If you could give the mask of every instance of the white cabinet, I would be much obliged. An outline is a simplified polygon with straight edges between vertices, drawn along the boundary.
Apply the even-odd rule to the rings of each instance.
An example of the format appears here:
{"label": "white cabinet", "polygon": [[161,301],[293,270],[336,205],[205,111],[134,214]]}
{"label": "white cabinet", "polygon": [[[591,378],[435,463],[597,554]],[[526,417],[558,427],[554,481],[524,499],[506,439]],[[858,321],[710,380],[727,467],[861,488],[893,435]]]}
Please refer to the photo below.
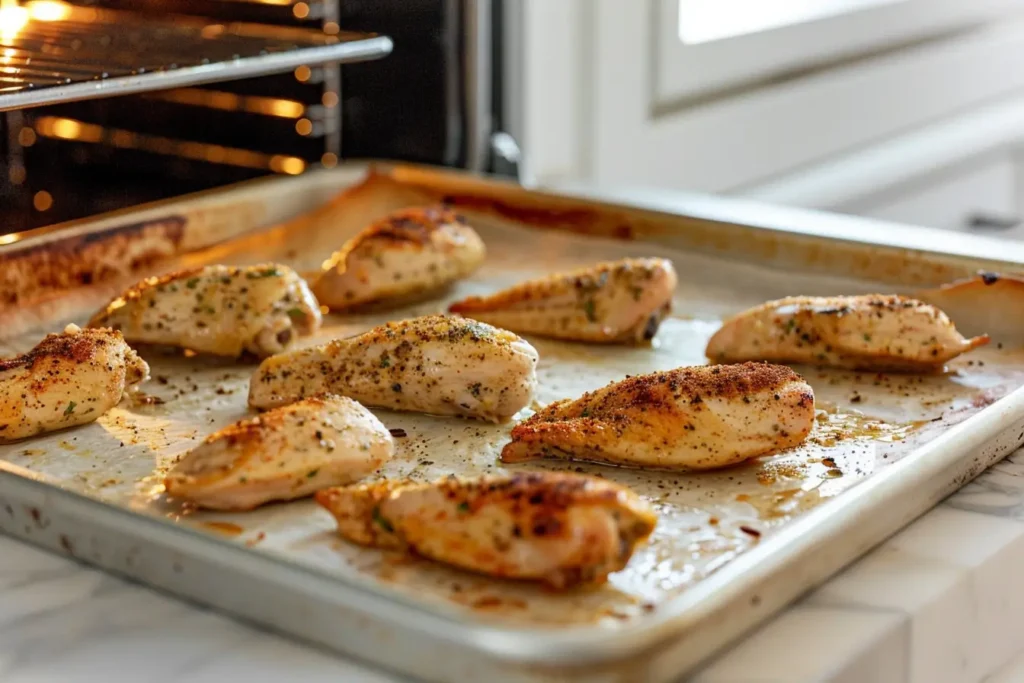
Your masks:
{"label": "white cabinet", "polygon": [[1018,168],[1012,155],[1004,154],[998,157],[980,160],[952,169],[948,169],[918,178],[913,181],[861,199],[847,206],[836,207],[837,210],[890,221],[1018,239],[1024,238],[1024,223],[1020,222],[1021,198],[1019,193]]}
{"label": "white cabinet", "polygon": [[[658,187],[740,195],[853,150],[873,145],[965,110],[1024,92],[1024,23],[1016,19],[1024,0],[775,0],[777,7],[817,6],[834,8],[820,17],[752,33],[734,26],[742,35],[711,41],[705,39],[716,30],[713,16],[704,36],[685,43],[680,33],[680,0],[525,0],[505,4],[518,15],[522,38],[510,57],[521,65],[511,119],[518,121],[527,178],[538,183],[580,181],[601,185]],[[773,5],[762,0],[713,0],[721,6],[764,8]]]}
{"label": "white cabinet", "polygon": [[1024,215],[1024,93],[970,109],[955,115],[782,176],[756,187],[746,187],[738,193],[763,202],[830,210],[901,222],[1017,239],[1024,238],[1024,226],[1016,225],[1016,219]]}

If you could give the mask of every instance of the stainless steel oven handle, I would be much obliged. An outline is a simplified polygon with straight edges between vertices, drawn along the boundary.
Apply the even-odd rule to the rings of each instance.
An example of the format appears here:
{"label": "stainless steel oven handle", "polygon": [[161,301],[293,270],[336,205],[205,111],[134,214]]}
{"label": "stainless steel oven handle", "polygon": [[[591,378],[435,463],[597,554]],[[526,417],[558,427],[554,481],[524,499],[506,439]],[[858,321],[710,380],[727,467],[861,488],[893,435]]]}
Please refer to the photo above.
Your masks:
{"label": "stainless steel oven handle", "polygon": [[492,9],[491,0],[469,0],[463,3],[465,52],[464,73],[464,97],[465,167],[471,171],[486,171],[490,155],[490,139],[493,126],[491,109],[492,95],[492,70],[491,66],[492,34]]}

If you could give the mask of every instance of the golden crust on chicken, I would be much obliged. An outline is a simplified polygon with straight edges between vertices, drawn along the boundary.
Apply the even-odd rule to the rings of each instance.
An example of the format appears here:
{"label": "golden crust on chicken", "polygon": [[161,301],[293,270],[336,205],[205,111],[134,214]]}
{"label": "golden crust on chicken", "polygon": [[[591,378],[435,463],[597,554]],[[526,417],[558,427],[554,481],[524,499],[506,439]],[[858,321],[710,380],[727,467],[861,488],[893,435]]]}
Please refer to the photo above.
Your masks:
{"label": "golden crust on chicken", "polygon": [[749,363],[736,365],[690,367],[628,378],[571,400],[560,401],[546,407],[512,428],[512,441],[502,449],[502,461],[509,463],[545,458],[587,461],[621,466],[692,470],[723,467],[797,446],[807,437],[814,423],[814,396],[812,388],[797,374],[785,366]]}
{"label": "golden crust on chicken", "polygon": [[244,267],[216,265],[186,270],[143,280],[112,301],[90,320],[89,327],[110,327],[120,330],[130,342],[175,346],[220,356],[237,357],[247,352],[263,357],[286,350],[301,336],[315,332],[322,325],[319,305],[303,279],[288,267],[273,263]]}
{"label": "golden crust on chicken", "polygon": [[574,474],[531,472],[466,479],[452,476],[428,483],[388,482],[322,490],[315,499],[336,518],[339,534],[352,542],[387,549],[403,549],[429,559],[497,578],[537,581],[559,590],[606,581],[608,574],[625,568],[637,546],[649,537],[658,521],[651,507],[628,488],[600,478]]}
{"label": "golden crust on chicken", "polygon": [[109,329],[82,329],[70,324],[63,333],[48,335],[30,351],[20,356],[0,360],[0,444],[94,421],[119,402],[130,388],[148,379],[149,367],[127,344],[120,332]]}
{"label": "golden crust on chicken", "polygon": [[565,340],[595,343],[644,343],[654,338],[662,321],[670,313],[677,277],[671,262],[660,257],[600,263],[596,265],[525,282],[485,297],[474,296],[451,305],[449,311],[506,328],[521,334],[531,334]]}
{"label": "golden crust on chicken", "polygon": [[452,316],[433,315],[389,323],[352,338],[336,340],[320,346],[292,351],[264,360],[250,382],[249,405],[261,409],[277,406],[311,394],[330,392],[348,396],[370,406],[440,415],[470,417],[495,422],[504,422],[531,402],[537,383],[535,368],[539,356],[534,348],[515,334],[478,322]]}
{"label": "golden crust on chicken", "polygon": [[221,510],[248,510],[268,502],[290,500],[305,497],[320,489],[355,482],[372,473],[393,456],[394,445],[391,435],[375,416],[357,402],[345,397],[327,395],[309,398],[230,425],[213,434],[178,461],[165,478],[165,487],[169,495],[194,502],[203,507]]}
{"label": "golden crust on chicken", "polygon": [[956,329],[946,314],[934,306],[904,296],[876,295],[820,297],[792,297],[769,302],[739,314],[726,321],[707,344],[706,355],[715,362],[740,362],[748,360],[828,366],[874,371],[938,372],[953,358],[988,343],[989,338],[985,335],[966,340]]}
{"label": "golden crust on chicken", "polygon": [[325,263],[313,289],[319,301],[333,310],[341,310],[373,303],[402,302],[429,294],[471,274],[482,264],[485,256],[484,242],[459,214],[441,207],[403,209],[390,214],[368,227],[349,241]]}

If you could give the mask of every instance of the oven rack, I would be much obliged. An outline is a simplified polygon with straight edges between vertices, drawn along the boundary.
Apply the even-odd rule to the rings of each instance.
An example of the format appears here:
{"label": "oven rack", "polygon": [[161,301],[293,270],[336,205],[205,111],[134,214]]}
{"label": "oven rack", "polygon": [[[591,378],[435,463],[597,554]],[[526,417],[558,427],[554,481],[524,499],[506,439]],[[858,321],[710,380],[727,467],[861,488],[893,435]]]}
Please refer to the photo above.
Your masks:
{"label": "oven rack", "polygon": [[175,88],[289,72],[295,69],[329,63],[348,63],[383,58],[392,51],[390,38],[373,34],[342,32],[330,35],[318,30],[245,23],[213,23],[182,16],[166,16],[161,18],[124,11],[80,7],[56,0],[34,0],[23,5],[0,0],[0,111]]}

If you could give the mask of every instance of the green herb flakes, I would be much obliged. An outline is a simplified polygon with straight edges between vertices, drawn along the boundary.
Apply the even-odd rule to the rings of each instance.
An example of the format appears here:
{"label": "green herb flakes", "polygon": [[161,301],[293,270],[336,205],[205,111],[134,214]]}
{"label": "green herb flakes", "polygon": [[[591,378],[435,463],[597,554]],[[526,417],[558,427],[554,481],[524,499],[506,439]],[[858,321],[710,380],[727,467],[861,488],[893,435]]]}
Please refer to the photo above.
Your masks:
{"label": "green herb flakes", "polygon": [[383,517],[378,506],[372,510],[372,519],[374,523],[381,527],[385,531],[389,533],[393,533],[394,528],[390,521]]}
{"label": "green herb flakes", "polygon": [[274,267],[256,271],[251,271],[246,274],[246,278],[251,280],[260,279],[271,277],[275,277],[280,275],[279,271]]}

